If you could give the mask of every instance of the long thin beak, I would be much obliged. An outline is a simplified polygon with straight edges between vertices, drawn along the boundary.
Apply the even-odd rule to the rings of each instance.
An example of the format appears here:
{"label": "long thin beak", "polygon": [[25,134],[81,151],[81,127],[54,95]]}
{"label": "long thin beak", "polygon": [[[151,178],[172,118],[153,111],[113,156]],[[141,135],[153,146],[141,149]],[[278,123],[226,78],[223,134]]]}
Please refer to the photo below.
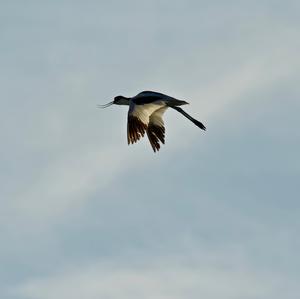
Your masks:
{"label": "long thin beak", "polygon": [[114,104],[114,102],[109,102],[109,103],[102,105],[97,105],[98,108],[106,108]]}

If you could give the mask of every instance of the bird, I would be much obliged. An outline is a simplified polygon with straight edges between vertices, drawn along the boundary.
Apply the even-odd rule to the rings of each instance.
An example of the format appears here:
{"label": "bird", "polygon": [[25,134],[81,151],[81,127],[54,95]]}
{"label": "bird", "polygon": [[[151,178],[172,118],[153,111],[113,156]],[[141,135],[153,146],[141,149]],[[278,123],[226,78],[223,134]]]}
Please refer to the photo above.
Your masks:
{"label": "bird", "polygon": [[192,117],[179,106],[190,104],[184,100],[180,100],[162,93],[153,91],[143,91],[132,97],[126,97],[121,95],[114,97],[114,100],[104,105],[98,105],[99,108],[106,108],[114,104],[117,105],[124,105],[129,106],[127,124],[127,137],[128,145],[137,143],[146,133],[154,153],[160,151],[161,144],[165,144],[165,128],[163,119],[163,115],[168,108],[172,108],[183,115],[201,129],[206,130],[204,124]]}

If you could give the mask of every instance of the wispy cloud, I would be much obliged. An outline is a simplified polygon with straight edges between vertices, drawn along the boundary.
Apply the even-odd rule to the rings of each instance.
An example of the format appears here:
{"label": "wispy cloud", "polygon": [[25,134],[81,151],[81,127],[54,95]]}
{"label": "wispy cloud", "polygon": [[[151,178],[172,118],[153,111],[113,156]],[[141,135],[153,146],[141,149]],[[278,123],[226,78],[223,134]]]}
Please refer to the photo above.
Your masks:
{"label": "wispy cloud", "polygon": [[[23,299],[108,298],[292,298],[298,288],[295,280],[299,272],[293,259],[299,247],[295,237],[299,228],[296,184],[300,172],[296,150],[298,146],[296,108],[299,93],[296,89],[300,72],[297,6],[295,0],[273,7],[265,2],[244,4],[200,1],[176,2],[169,5],[156,1],[149,3],[130,1],[116,11],[114,3],[73,4],[71,8],[67,1],[39,5],[30,0],[22,9],[9,2],[0,13],[3,35],[0,76],[3,83],[0,93],[3,100],[1,163],[0,262],[6,265],[0,272],[0,294]],[[185,109],[208,126],[208,132],[202,133],[173,111],[166,113],[167,143],[158,155],[154,155],[146,139],[133,146],[126,146],[126,109],[119,107],[101,111],[96,109],[96,104],[106,102],[117,94],[132,95],[144,89],[154,89],[188,100],[192,104]],[[251,108],[259,117],[249,116],[240,106]],[[275,130],[270,122],[277,122],[285,123]],[[230,121],[231,134],[221,126]]]}
{"label": "wispy cloud", "polygon": [[48,277],[33,279],[14,290],[11,294],[31,299],[96,298],[122,298],[126,299],[145,298],[198,298],[202,296],[209,299],[226,298],[279,298],[284,295],[288,298],[292,298],[290,291],[291,287],[295,288],[295,282],[279,277],[267,271],[257,271],[253,265],[249,265],[246,261],[242,262],[238,256],[227,255],[226,260],[207,252],[199,261],[199,253],[196,260],[190,260],[181,256],[171,256],[158,258],[138,265],[133,259],[130,265],[123,265],[107,262],[97,263]]}

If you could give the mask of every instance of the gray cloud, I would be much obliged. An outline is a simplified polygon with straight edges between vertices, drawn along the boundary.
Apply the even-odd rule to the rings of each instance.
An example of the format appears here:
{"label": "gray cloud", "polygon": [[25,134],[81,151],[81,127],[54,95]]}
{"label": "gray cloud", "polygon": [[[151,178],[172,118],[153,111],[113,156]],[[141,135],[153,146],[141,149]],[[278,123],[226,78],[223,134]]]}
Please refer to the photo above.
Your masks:
{"label": "gray cloud", "polygon": [[[259,298],[276,296],[279,294],[290,295],[287,288],[278,292],[278,284],[279,280],[276,276],[272,275],[272,279],[268,278],[268,272],[263,272],[258,275],[249,266],[242,262],[239,266],[230,263],[224,264],[220,263],[214,254],[209,254],[210,264],[202,260],[187,266],[187,260],[182,261],[179,257],[170,257],[167,259],[160,259],[141,265],[131,265],[130,267],[115,265],[111,265],[104,263],[89,266],[83,269],[54,277],[47,281],[40,279],[32,283],[26,285],[17,291],[29,298],[63,298],[67,297],[80,298],[88,296],[90,298],[109,297],[116,298],[121,296],[124,298],[181,298],[187,296],[190,298],[198,298],[199,295],[209,298],[218,298],[222,296],[225,298],[239,298],[242,296],[246,298]],[[287,287],[293,286],[293,283],[289,281]],[[80,286],[80,288],[74,288],[74,286]],[[231,285],[235,285],[234,289]]]}
{"label": "gray cloud", "polygon": [[[119,11],[113,2],[70,3],[65,1],[40,5],[27,2],[26,6],[7,3],[2,11],[1,26],[3,41],[0,62],[2,121],[0,132],[2,139],[0,177],[1,181],[0,294],[6,298],[120,297],[119,289],[125,297],[179,298],[184,297],[231,298],[292,298],[297,290],[298,264],[294,257],[300,250],[296,236],[299,229],[297,180],[299,176],[298,89],[300,63],[296,60],[300,46],[297,37],[299,22],[295,15],[298,4],[292,1],[272,7],[268,2],[245,4],[197,1],[167,3],[159,1],[119,3]],[[116,94],[132,95],[143,89],[157,89],[188,100],[191,104],[187,110],[207,124],[208,130],[204,135],[172,111],[166,114],[167,144],[158,155],[153,155],[146,139],[131,148],[126,146],[126,111],[118,107],[101,111],[96,109],[96,104],[108,102]],[[71,291],[73,285],[80,285],[82,289]]]}

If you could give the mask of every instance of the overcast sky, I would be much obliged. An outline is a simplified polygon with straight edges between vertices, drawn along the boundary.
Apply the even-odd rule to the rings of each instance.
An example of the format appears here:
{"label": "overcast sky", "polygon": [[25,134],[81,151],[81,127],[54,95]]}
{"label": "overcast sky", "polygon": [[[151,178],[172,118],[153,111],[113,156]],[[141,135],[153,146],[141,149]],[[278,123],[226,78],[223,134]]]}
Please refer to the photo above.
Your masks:
{"label": "overcast sky", "polygon": [[[177,1],[100,1],[32,1],[0,1],[0,99],[1,103],[0,234],[0,297],[4,299],[182,299],[283,299],[294,299],[300,297],[300,238],[300,162],[299,101],[300,63],[300,6],[299,1]],[[127,108],[114,106],[104,110],[96,109],[97,105],[109,102],[117,95],[132,96],[143,90],[153,90],[166,93],[189,102],[186,111],[206,125],[207,131],[203,132],[175,111],[166,111],[166,144],[154,155],[147,138],[132,146],[127,145],[126,128]]]}

